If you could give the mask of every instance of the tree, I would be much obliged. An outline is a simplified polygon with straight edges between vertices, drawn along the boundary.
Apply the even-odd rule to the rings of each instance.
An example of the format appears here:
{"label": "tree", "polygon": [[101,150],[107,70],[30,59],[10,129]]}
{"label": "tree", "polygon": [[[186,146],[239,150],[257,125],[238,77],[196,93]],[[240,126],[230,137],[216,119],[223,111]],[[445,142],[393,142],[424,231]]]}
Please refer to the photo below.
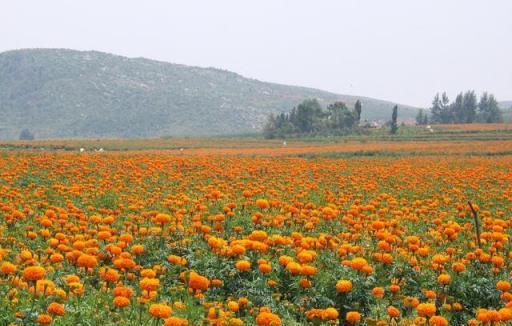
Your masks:
{"label": "tree", "polygon": [[497,101],[494,96],[495,95],[489,94],[485,91],[482,95],[478,104],[478,108],[477,121],[485,123],[495,123],[503,121],[503,117]]}
{"label": "tree", "polygon": [[336,130],[344,129],[348,129],[353,127],[356,121],[356,113],[349,110],[345,103],[339,101],[331,104],[327,107],[327,112],[328,128]]}
{"label": "tree", "polygon": [[457,122],[460,123],[472,123],[474,122],[476,118],[477,108],[477,97],[474,91],[468,91],[463,95],[462,106],[462,114],[461,119]]}
{"label": "tree", "polygon": [[354,110],[355,120],[356,124],[359,125],[361,118],[362,109],[362,105],[360,101],[361,100],[357,100],[354,106]]}
{"label": "tree", "polygon": [[393,108],[391,122],[391,127],[390,131],[393,135],[397,133],[398,129],[397,119],[398,113],[398,107],[396,104]]}
{"label": "tree", "polygon": [[419,125],[427,125],[428,123],[428,116],[424,111],[423,109],[420,109],[416,117],[416,124]]}
{"label": "tree", "polygon": [[19,137],[20,140],[34,140],[35,137],[34,136],[30,131],[29,129],[23,129],[20,134]]}
{"label": "tree", "polygon": [[498,102],[492,93],[489,97],[488,117],[487,118],[485,122],[488,123],[498,123],[503,122],[503,118],[502,111],[500,110]]}
{"label": "tree", "polygon": [[300,133],[309,133],[313,131],[313,126],[315,118],[320,118],[322,112],[322,108],[316,99],[306,100],[301,103],[297,106],[296,115],[296,124],[294,123]]}

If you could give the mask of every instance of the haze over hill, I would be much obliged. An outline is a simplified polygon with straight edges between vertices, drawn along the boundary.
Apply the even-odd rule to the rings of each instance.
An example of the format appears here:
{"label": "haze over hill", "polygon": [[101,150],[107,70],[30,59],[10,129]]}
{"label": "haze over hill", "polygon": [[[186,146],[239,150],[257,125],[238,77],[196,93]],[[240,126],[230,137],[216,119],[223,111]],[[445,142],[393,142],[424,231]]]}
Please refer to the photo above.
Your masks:
{"label": "haze over hill", "polygon": [[[92,137],[155,137],[166,136],[239,134],[260,131],[269,113],[286,112],[306,98],[317,98],[323,106],[340,99],[350,106],[359,98],[363,104],[362,119],[389,119],[393,103],[370,98],[335,94],[315,89],[269,83],[243,77],[235,73],[219,69],[194,67],[139,58],[130,58],[94,51],[87,52],[59,49],[11,50],[0,54],[0,138],[17,138],[23,128],[27,128],[39,138]],[[400,105],[400,115],[402,119],[413,118],[417,112],[416,108]]]}

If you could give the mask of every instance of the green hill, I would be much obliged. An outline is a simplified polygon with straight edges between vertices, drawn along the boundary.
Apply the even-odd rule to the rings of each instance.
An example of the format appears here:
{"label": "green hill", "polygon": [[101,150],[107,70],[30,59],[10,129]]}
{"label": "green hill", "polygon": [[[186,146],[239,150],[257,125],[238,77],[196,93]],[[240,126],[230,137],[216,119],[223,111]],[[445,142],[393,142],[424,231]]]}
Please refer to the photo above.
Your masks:
{"label": "green hill", "polygon": [[[28,128],[38,138],[155,137],[168,136],[238,134],[260,131],[269,113],[287,111],[306,98],[316,98],[324,105],[339,99],[351,105],[359,98],[363,104],[363,119],[389,119],[393,103],[369,98],[335,94],[315,89],[269,83],[243,77],[235,73],[219,69],[194,67],[139,58],[130,58],[93,51],[87,52],[59,49],[32,49],[0,52],[0,138],[8,139],[17,138],[23,128]],[[416,108],[401,106],[401,119],[413,118],[416,113]]]}

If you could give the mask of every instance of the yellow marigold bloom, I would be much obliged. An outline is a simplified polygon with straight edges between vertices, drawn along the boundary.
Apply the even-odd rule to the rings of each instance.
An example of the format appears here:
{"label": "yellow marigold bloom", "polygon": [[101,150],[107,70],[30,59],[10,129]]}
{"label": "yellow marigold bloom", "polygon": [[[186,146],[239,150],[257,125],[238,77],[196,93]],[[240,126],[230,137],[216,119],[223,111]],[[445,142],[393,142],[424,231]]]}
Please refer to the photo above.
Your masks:
{"label": "yellow marigold bloom", "polygon": [[447,285],[451,282],[451,278],[449,274],[442,274],[440,275],[439,275],[437,280],[439,284],[443,285]]}
{"label": "yellow marigold bloom", "polygon": [[425,317],[429,317],[434,315],[435,314],[437,310],[435,304],[431,303],[420,303],[416,308],[419,316]]}
{"label": "yellow marigold bloom", "polygon": [[44,278],[46,274],[46,272],[44,268],[40,266],[32,266],[25,268],[23,272],[23,278],[28,281],[35,281],[40,280]]}
{"label": "yellow marigold bloom", "polygon": [[302,266],[295,262],[291,261],[286,265],[286,269],[293,275],[297,275],[302,273]]}
{"label": "yellow marigold bloom", "polygon": [[352,282],[349,280],[339,280],[336,284],[336,288],[337,292],[342,293],[347,293],[351,291],[353,286]]}
{"label": "yellow marigold bloom", "polygon": [[239,304],[237,302],[233,301],[229,301],[227,305],[229,310],[233,312],[235,312],[239,310]]}
{"label": "yellow marigold bloom", "polygon": [[243,260],[239,260],[241,261],[237,261],[235,265],[236,269],[238,269],[240,271],[247,271],[251,269],[251,263],[249,261]]}

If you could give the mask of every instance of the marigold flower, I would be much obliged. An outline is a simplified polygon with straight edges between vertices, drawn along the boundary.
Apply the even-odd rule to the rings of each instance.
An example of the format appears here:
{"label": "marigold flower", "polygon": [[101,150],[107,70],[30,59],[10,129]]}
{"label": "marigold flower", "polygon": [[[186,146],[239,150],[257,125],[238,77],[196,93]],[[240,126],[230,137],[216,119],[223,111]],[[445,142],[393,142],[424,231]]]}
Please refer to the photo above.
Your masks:
{"label": "marigold flower", "polygon": [[429,317],[434,315],[435,314],[437,310],[435,304],[431,303],[420,303],[416,308],[419,316],[425,317]]}
{"label": "marigold flower", "polygon": [[448,326],[449,324],[447,320],[444,317],[440,316],[432,316],[429,320],[429,325],[432,326]]}
{"label": "marigold flower", "polygon": [[37,322],[42,325],[46,325],[51,324],[53,319],[52,318],[50,315],[46,314],[40,314],[37,319]]}
{"label": "marigold flower", "polygon": [[0,271],[4,274],[8,275],[10,274],[14,274],[17,270],[16,264],[15,266],[14,264],[7,262],[3,262],[1,266],[0,267]]}
{"label": "marigold flower", "polygon": [[207,278],[198,274],[194,272],[191,272],[189,278],[189,287],[195,290],[198,290],[205,291],[208,289],[210,282]]}
{"label": "marigold flower", "polygon": [[351,291],[353,286],[352,282],[349,280],[338,280],[336,284],[336,288],[337,292],[342,293],[347,293]]}
{"label": "marigold flower", "polygon": [[92,268],[96,267],[97,263],[97,259],[94,256],[86,254],[82,254],[78,257],[77,261],[77,265],[80,267],[88,268]]}
{"label": "marigold flower", "polygon": [[508,292],[511,288],[511,283],[507,281],[499,280],[496,285],[497,289],[503,292]]}
{"label": "marigold flower", "polygon": [[361,316],[359,312],[355,311],[350,311],[346,313],[345,319],[346,321],[351,324],[355,324],[359,322],[361,320]]}
{"label": "marigold flower", "polygon": [[280,326],[281,324],[281,320],[278,315],[274,314],[270,312],[265,312],[265,311],[259,313],[256,318],[256,322],[257,326]]}
{"label": "marigold flower", "polygon": [[46,274],[46,272],[44,268],[40,266],[32,266],[25,268],[23,272],[23,278],[28,281],[35,281],[40,280],[44,278]]}
{"label": "marigold flower", "polygon": [[152,304],[149,308],[149,312],[152,316],[156,318],[160,318],[164,319],[169,317],[171,315],[172,311],[171,307],[165,304]]}
{"label": "marigold flower", "polygon": [[54,315],[63,316],[65,313],[65,309],[64,305],[61,304],[56,302],[53,302],[48,305],[47,312]]}
{"label": "marigold flower", "polygon": [[114,306],[121,308],[125,307],[129,305],[130,305],[130,300],[127,298],[123,296],[118,296],[114,298],[113,301]]}
{"label": "marigold flower", "polygon": [[164,326],[188,326],[189,324],[187,320],[182,318],[176,317],[172,317],[165,319]]}
{"label": "marigold flower", "polygon": [[249,261],[243,260],[239,260],[241,261],[237,261],[235,265],[236,269],[243,272],[243,271],[247,271],[251,269],[251,263]]}

